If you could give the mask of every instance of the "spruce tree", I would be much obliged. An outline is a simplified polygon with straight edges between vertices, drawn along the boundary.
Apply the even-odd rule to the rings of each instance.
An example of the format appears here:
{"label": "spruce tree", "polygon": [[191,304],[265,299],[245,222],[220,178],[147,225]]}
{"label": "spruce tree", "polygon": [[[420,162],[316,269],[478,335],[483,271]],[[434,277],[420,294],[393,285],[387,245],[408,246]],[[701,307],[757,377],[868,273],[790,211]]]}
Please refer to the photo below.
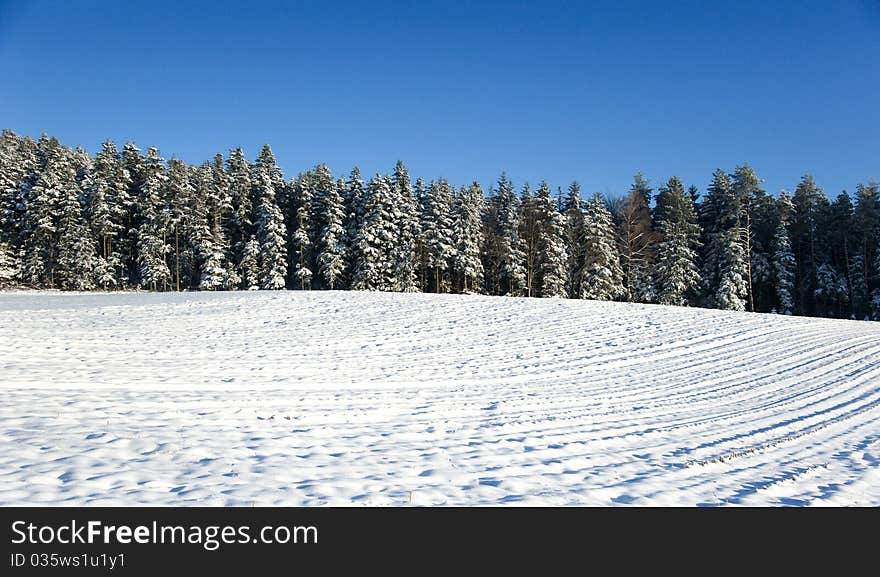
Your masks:
{"label": "spruce tree", "polygon": [[536,195],[535,200],[539,224],[538,260],[540,268],[540,296],[552,298],[565,298],[567,294],[566,286],[568,282],[567,265],[568,256],[565,241],[566,229],[564,217],[557,209],[558,202],[551,197],[550,188],[543,180]]}
{"label": "spruce tree", "polygon": [[172,277],[166,261],[169,248],[166,242],[168,214],[164,201],[164,192],[168,177],[166,173],[163,160],[155,147],[150,147],[143,168],[143,179],[137,202],[141,222],[137,236],[137,252],[139,268],[139,278],[141,286],[154,290],[165,290]]}
{"label": "spruce tree", "polygon": [[291,241],[294,286],[302,290],[310,289],[313,272],[312,262],[313,258],[311,227],[312,206],[316,188],[314,172],[310,171],[298,176],[292,188],[291,214],[293,215],[293,227]]}
{"label": "spruce tree", "polygon": [[655,217],[659,239],[657,246],[656,281],[658,302],[662,304],[684,306],[688,304],[689,297],[698,290],[701,281],[697,265],[697,251],[700,245],[700,232],[693,206],[692,197],[686,193],[682,184],[678,177],[672,177],[659,191],[656,202]]}
{"label": "spruce tree", "polygon": [[654,265],[656,246],[656,235],[653,229],[650,210],[652,190],[647,180],[640,173],[635,176],[635,180],[627,196],[616,203],[617,225],[620,247],[621,266],[624,273],[624,283],[627,300],[634,302],[655,302],[656,296],[652,272]]}
{"label": "spruce tree", "polygon": [[498,283],[499,293],[512,296],[522,296],[526,285],[525,255],[524,244],[520,236],[521,202],[514,189],[513,182],[503,173],[499,179],[492,203],[497,214],[496,228],[495,233],[498,238],[498,252],[497,256],[499,275]]}
{"label": "spruce tree", "polygon": [[[812,176],[808,174],[803,176],[793,195],[794,214],[790,227],[791,241],[797,265],[795,284],[795,314],[813,315],[817,309],[816,297],[818,286],[818,272],[820,251],[817,227],[819,216],[828,202],[823,192],[815,183]],[[835,277],[833,283],[827,269],[823,273],[824,293],[837,292],[838,284]]]}
{"label": "spruce tree", "polygon": [[619,263],[619,256],[613,227],[612,216],[600,195],[596,194],[584,207],[584,235],[582,239],[584,258],[584,265],[581,275],[580,298],[599,300],[614,300],[624,295],[623,273]]}
{"label": "spruce tree", "polygon": [[398,231],[395,252],[392,257],[394,269],[394,290],[401,292],[415,292],[419,290],[418,275],[419,264],[417,240],[421,234],[421,227],[419,206],[415,197],[408,172],[402,161],[397,161],[391,182],[392,197],[396,206],[398,225]]}
{"label": "spruce tree", "polygon": [[394,270],[392,258],[397,230],[397,223],[393,221],[394,207],[392,201],[390,181],[377,173],[370,181],[365,195],[363,220],[355,240],[354,250],[356,254],[352,285],[355,290],[372,290],[389,291],[394,289]]}
{"label": "spruce tree", "polygon": [[250,167],[241,148],[236,148],[230,152],[226,165],[226,171],[229,181],[229,191],[231,203],[231,213],[229,221],[229,233],[230,255],[229,259],[237,268],[237,273],[242,282],[242,288],[249,289],[253,286],[246,280],[251,271],[245,271],[244,256],[246,246],[251,240],[255,232],[254,228],[252,190],[253,186]]}
{"label": "spruce tree", "polygon": [[794,307],[794,288],[796,265],[790,242],[788,227],[794,212],[794,206],[788,193],[783,191],[778,198],[779,216],[779,222],[774,236],[773,265],[778,310],[782,313],[788,315],[792,314]]}
{"label": "spruce tree", "polygon": [[95,245],[87,226],[83,214],[83,208],[79,200],[79,190],[73,180],[67,180],[62,191],[60,209],[57,271],[56,275],[60,288],[67,290],[87,291],[94,288]]}
{"label": "spruce tree", "polygon": [[582,240],[584,232],[584,218],[581,206],[580,191],[580,186],[576,180],[569,186],[563,206],[563,213],[565,217],[565,233],[567,256],[567,293],[569,298],[580,298],[581,274],[584,263],[581,238]]}
{"label": "spruce tree", "polygon": [[261,274],[260,267],[260,244],[257,239],[253,234],[245,244],[239,269],[241,277],[241,286],[246,290],[258,290],[260,287],[260,278]]}
{"label": "spruce tree", "polygon": [[57,262],[58,234],[58,223],[61,204],[67,188],[75,185],[75,175],[68,152],[53,138],[49,138],[44,135],[37,145],[32,173],[25,179],[22,201],[24,206],[23,221],[21,228],[21,252],[22,252],[20,277],[24,283],[36,287],[55,287],[54,274]]}
{"label": "spruce tree", "polygon": [[[339,187],[329,176],[329,169],[322,165],[326,170],[326,174],[319,175],[318,182],[322,183],[318,188],[315,213],[318,218],[320,228],[317,232],[317,266],[322,285],[331,290],[338,288],[344,272],[346,261],[345,231],[344,227],[345,209]],[[344,179],[340,184],[345,185]]]}
{"label": "spruce tree", "polygon": [[709,306],[726,310],[745,310],[748,294],[747,267],[740,223],[742,203],[733,188],[729,175],[721,169],[717,169],[713,175],[713,180],[708,189],[706,198],[703,204],[704,217],[709,223],[703,270],[703,280]]}
{"label": "spruce tree", "polygon": [[98,286],[106,290],[121,286],[125,280],[124,260],[125,256],[122,251],[125,235],[129,210],[132,201],[130,197],[131,177],[123,166],[121,157],[114,143],[107,140],[96,155],[83,190],[86,204],[86,214],[90,228],[98,246],[95,268],[95,280]]}
{"label": "spruce tree", "polygon": [[357,266],[358,252],[356,248],[357,239],[363,224],[365,209],[365,190],[359,169],[356,165],[350,173],[346,188],[341,189],[345,214],[344,226],[345,232],[345,243],[349,249],[346,255],[346,263],[347,279],[345,279],[350,286],[353,282],[353,276]]}
{"label": "spruce tree", "polygon": [[421,222],[421,226],[425,245],[426,259],[425,264],[432,278],[429,285],[434,293],[448,292],[449,284],[448,274],[455,251],[452,211],[453,198],[450,185],[445,179],[441,178],[436,181],[432,181],[426,196]]}
{"label": "spruce tree", "polygon": [[260,288],[267,290],[277,290],[284,289],[287,272],[287,254],[286,229],[283,220],[283,216],[276,202],[276,190],[270,174],[264,170],[258,174],[259,178],[257,190],[258,206],[257,230],[256,237],[259,246],[259,271],[258,276]]}
{"label": "spruce tree", "polygon": [[480,253],[483,243],[482,215],[484,210],[485,196],[478,182],[473,182],[468,188],[462,187],[455,203],[455,222],[454,226],[455,252],[453,258],[453,267],[457,280],[457,288],[459,292],[467,294],[481,292],[484,271]]}

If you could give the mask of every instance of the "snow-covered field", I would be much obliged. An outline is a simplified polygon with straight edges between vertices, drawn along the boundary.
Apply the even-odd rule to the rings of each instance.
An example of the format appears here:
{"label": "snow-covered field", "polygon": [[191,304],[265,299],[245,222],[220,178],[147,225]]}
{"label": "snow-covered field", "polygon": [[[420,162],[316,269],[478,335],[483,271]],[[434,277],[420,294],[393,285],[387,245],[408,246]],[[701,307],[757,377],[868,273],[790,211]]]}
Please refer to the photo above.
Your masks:
{"label": "snow-covered field", "polygon": [[64,295],[47,293],[0,293],[0,505],[444,505],[729,505],[880,505],[880,323],[823,320],[615,303],[463,296],[328,292]]}

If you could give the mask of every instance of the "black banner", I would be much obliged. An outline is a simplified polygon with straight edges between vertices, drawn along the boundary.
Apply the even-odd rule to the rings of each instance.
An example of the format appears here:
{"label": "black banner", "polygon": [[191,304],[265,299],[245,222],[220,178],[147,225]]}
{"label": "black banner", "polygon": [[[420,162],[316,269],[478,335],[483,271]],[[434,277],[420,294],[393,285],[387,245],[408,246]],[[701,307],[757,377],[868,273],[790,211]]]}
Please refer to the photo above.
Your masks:
{"label": "black banner", "polygon": [[[149,575],[218,572],[222,574],[274,574],[282,567],[284,575],[306,569],[334,573],[356,566],[372,572],[395,568],[420,573],[429,569],[460,570],[467,573],[479,566],[490,569],[538,566],[552,573],[574,563],[614,563],[622,569],[642,565],[673,567],[685,560],[705,556],[728,566],[757,554],[777,558],[791,542],[801,551],[828,550],[829,536],[841,534],[841,527],[875,526],[876,510],[839,510],[822,512],[770,509],[733,510],[538,508],[255,508],[0,508],[3,526],[2,575],[36,574]],[[856,550],[859,537],[846,542]],[[838,518],[829,525],[828,514]]]}

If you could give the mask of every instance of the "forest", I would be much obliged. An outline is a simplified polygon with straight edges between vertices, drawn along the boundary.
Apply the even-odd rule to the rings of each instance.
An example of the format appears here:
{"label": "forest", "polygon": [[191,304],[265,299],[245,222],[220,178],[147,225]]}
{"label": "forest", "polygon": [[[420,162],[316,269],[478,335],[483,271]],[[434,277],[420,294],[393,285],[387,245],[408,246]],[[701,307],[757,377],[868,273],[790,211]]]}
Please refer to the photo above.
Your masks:
{"label": "forest", "polygon": [[400,160],[390,174],[377,174],[365,181],[356,166],[347,176],[335,177],[324,163],[286,180],[267,144],[251,163],[240,147],[196,166],[174,158],[167,162],[153,146],[144,152],[129,142],[120,150],[108,140],[94,156],[44,135],[37,141],[7,129],[0,135],[0,287],[72,290],[365,290],[452,293],[609,300],[866,320],[880,320],[880,184],[869,180],[830,199],[807,173],[792,192],[768,193],[749,164],[715,171],[705,192],[673,176],[656,186],[639,173],[624,196],[583,195],[579,183],[553,189],[547,182],[517,187],[505,173],[485,192],[478,182],[456,187],[444,178],[412,180]]}

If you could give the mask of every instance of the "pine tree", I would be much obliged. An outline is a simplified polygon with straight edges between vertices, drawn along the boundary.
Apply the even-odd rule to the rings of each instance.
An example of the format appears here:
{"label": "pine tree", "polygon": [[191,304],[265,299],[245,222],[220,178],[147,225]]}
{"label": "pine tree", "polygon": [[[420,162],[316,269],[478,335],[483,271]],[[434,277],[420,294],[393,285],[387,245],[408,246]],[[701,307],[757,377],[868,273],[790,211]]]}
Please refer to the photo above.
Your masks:
{"label": "pine tree", "polygon": [[392,258],[394,265],[394,290],[401,292],[415,292],[419,290],[419,284],[417,279],[419,266],[417,240],[421,233],[419,206],[415,198],[408,172],[402,161],[398,161],[392,176],[391,184],[392,196],[396,205],[396,210],[399,215],[396,249]]}
{"label": "pine tree", "polygon": [[733,188],[729,175],[721,169],[717,169],[713,175],[713,179],[703,206],[704,215],[709,223],[706,248],[703,279],[707,295],[707,302],[710,306],[726,310],[745,310],[748,294],[748,273],[740,223],[742,203]]}
{"label": "pine tree", "polygon": [[132,203],[129,192],[131,185],[131,177],[123,165],[121,157],[112,141],[105,141],[96,156],[90,172],[86,179],[83,192],[86,200],[86,215],[93,235],[97,241],[98,248],[95,266],[95,280],[98,286],[106,290],[123,285],[126,277],[124,266],[125,255],[122,251],[126,230],[129,209]]}
{"label": "pine tree", "polygon": [[[818,218],[827,202],[822,190],[817,187],[811,175],[807,174],[803,176],[795,191],[792,199],[795,209],[790,227],[791,241],[797,265],[795,285],[796,290],[795,311],[798,314],[812,315],[816,310],[816,292],[818,284],[819,251],[817,229]],[[825,282],[830,278],[827,269],[824,275]],[[830,286],[826,284],[823,292],[827,293]]]}
{"label": "pine tree", "polygon": [[796,264],[790,241],[788,229],[794,210],[794,206],[787,192],[782,192],[777,201],[779,209],[779,220],[773,242],[773,267],[775,279],[775,289],[778,307],[781,312],[788,315],[792,314],[794,307],[794,287]]}
{"label": "pine tree", "polygon": [[258,213],[256,238],[259,245],[259,271],[258,276],[260,288],[267,290],[277,290],[284,289],[287,272],[287,254],[286,231],[281,211],[277,205],[275,188],[269,173],[264,171],[259,173],[258,189]]}
{"label": "pine tree", "polygon": [[0,136],[0,243],[6,246],[8,263],[6,271],[14,270],[17,277],[19,267],[18,256],[24,234],[26,216],[24,212],[26,193],[36,177],[36,143],[28,137],[21,137],[5,128]]}
{"label": "pine tree", "polygon": [[345,232],[345,244],[350,248],[347,252],[345,269],[349,278],[346,279],[350,286],[354,281],[353,276],[357,268],[358,252],[356,245],[359,234],[363,224],[365,211],[365,195],[364,184],[359,169],[355,166],[350,173],[346,188],[342,189],[345,214],[344,228]]}
{"label": "pine tree", "polygon": [[867,185],[859,183],[856,187],[856,201],[853,213],[853,231],[855,239],[855,250],[856,254],[853,259],[861,264],[858,277],[854,273],[852,280],[854,292],[856,286],[860,289],[858,295],[853,294],[853,305],[856,318],[869,318],[872,313],[869,298],[873,291],[880,288],[880,279],[871,270],[879,252],[877,248],[880,237],[880,185],[874,181]]}
{"label": "pine tree", "polygon": [[540,283],[538,276],[540,269],[539,256],[540,234],[540,217],[537,203],[531,192],[530,186],[527,181],[523,187],[520,197],[520,220],[519,232],[524,252],[525,280],[525,296],[535,296]]}
{"label": "pine tree", "polygon": [[291,246],[294,269],[293,273],[294,285],[301,290],[310,289],[313,272],[312,262],[313,258],[311,227],[312,206],[314,199],[316,186],[314,173],[310,171],[298,176],[292,187],[291,213],[293,217],[293,229],[291,237]]}
{"label": "pine tree", "polygon": [[480,255],[480,251],[483,244],[482,214],[484,210],[485,196],[478,182],[473,182],[469,188],[462,187],[455,203],[455,221],[454,226],[455,252],[453,258],[453,269],[458,280],[457,287],[460,293],[477,293],[481,291],[484,271]]}
{"label": "pine tree", "polygon": [[558,298],[563,298],[567,296],[566,286],[568,282],[567,267],[567,255],[565,239],[566,229],[564,216],[557,210],[558,202],[551,197],[550,188],[543,180],[535,197],[539,226],[538,260],[540,267],[540,293],[541,297]]}
{"label": "pine tree", "polygon": [[67,181],[62,191],[62,197],[60,207],[57,277],[60,287],[65,290],[87,291],[95,288],[94,277],[95,245],[84,219],[82,207],[79,200],[79,191],[74,181]]}
{"label": "pine tree", "polygon": [[49,138],[44,135],[37,145],[32,173],[27,176],[23,185],[22,200],[24,208],[23,214],[24,218],[21,228],[21,241],[20,278],[24,283],[37,287],[55,287],[54,271],[57,263],[58,233],[58,225],[61,203],[65,196],[65,189],[75,185],[75,174],[70,159],[69,152],[62,148],[57,139]]}
{"label": "pine tree", "polygon": [[254,234],[253,207],[252,193],[253,183],[249,164],[241,148],[236,148],[230,152],[226,165],[226,172],[229,179],[229,190],[232,208],[229,225],[230,261],[237,266],[237,272],[242,281],[242,288],[249,289],[253,286],[246,280],[251,271],[245,271],[244,256],[246,246],[251,240]]}
{"label": "pine tree", "polygon": [[185,248],[186,240],[183,236],[186,225],[185,221],[192,206],[195,189],[191,181],[189,168],[182,160],[174,158],[169,161],[164,195],[167,199],[165,211],[167,215],[166,219],[167,237],[169,246],[167,263],[172,275],[171,281],[175,290],[179,291],[187,286],[181,284],[181,274],[185,264],[182,259]]}
{"label": "pine tree", "polygon": [[651,272],[654,267],[657,237],[652,227],[650,208],[652,190],[647,180],[640,173],[635,176],[635,181],[626,197],[616,203],[616,214],[618,218],[618,235],[620,247],[621,266],[624,272],[624,283],[627,300],[634,302],[653,302],[657,299]]}
{"label": "pine tree", "polygon": [[352,286],[356,290],[370,290],[391,291],[394,286],[394,270],[392,258],[397,230],[397,224],[393,219],[394,207],[392,201],[390,181],[379,174],[371,179],[365,196],[363,221],[355,240],[354,250],[356,254]]}
{"label": "pine tree", "polygon": [[584,234],[584,218],[581,206],[580,189],[578,182],[574,181],[568,188],[567,195],[563,204],[563,213],[565,217],[565,234],[567,254],[567,293],[569,298],[580,298],[581,277],[584,261],[581,240]]}
{"label": "pine tree", "polygon": [[315,212],[319,219],[319,227],[317,241],[317,261],[319,276],[323,285],[332,290],[338,287],[344,272],[346,261],[345,233],[344,226],[345,210],[340,189],[330,176],[329,169],[323,164],[319,169],[321,173],[317,179],[319,183]]}
{"label": "pine tree", "polygon": [[623,273],[620,267],[611,214],[602,198],[597,193],[585,206],[584,216],[585,222],[582,242],[584,255],[584,266],[581,276],[580,298],[599,300],[612,300],[623,296],[625,292],[623,285]]}
{"label": "pine tree", "polygon": [[143,170],[143,181],[138,200],[138,211],[142,220],[137,237],[137,248],[140,282],[141,286],[154,290],[165,289],[172,276],[165,259],[170,249],[166,243],[168,213],[165,206],[163,195],[168,177],[165,171],[164,162],[155,147],[149,147]]}
{"label": "pine tree", "polygon": [[526,284],[525,256],[524,245],[520,235],[521,202],[514,189],[513,183],[507,178],[506,174],[502,174],[498,181],[495,193],[491,201],[492,209],[495,214],[495,228],[494,233],[498,241],[497,254],[493,256],[497,260],[498,278],[495,283],[498,287],[497,294],[519,296],[523,294]]}
{"label": "pine tree", "polygon": [[438,181],[432,181],[426,196],[421,222],[425,246],[426,260],[425,265],[431,272],[433,278],[430,284],[434,293],[447,292],[449,288],[449,280],[447,276],[455,250],[452,211],[453,197],[449,183],[441,177]]}
{"label": "pine tree", "polygon": [[662,304],[684,306],[688,304],[688,297],[697,291],[701,281],[697,265],[697,251],[700,245],[700,229],[697,223],[691,196],[686,193],[682,184],[678,177],[672,177],[659,191],[655,212],[659,241],[657,245],[656,279],[658,295],[658,301]]}
{"label": "pine tree", "polygon": [[0,289],[13,285],[16,281],[18,277],[18,265],[12,249],[6,242],[0,241]]}
{"label": "pine tree", "polygon": [[731,184],[734,195],[740,204],[740,212],[738,224],[744,257],[747,302],[749,311],[755,311],[754,303],[753,256],[754,245],[753,236],[753,209],[758,200],[764,193],[759,187],[761,181],[748,164],[736,167]]}
{"label": "pine tree", "polygon": [[241,262],[239,268],[241,276],[242,287],[246,290],[258,290],[260,287],[260,245],[255,236],[251,236],[244,248]]}

